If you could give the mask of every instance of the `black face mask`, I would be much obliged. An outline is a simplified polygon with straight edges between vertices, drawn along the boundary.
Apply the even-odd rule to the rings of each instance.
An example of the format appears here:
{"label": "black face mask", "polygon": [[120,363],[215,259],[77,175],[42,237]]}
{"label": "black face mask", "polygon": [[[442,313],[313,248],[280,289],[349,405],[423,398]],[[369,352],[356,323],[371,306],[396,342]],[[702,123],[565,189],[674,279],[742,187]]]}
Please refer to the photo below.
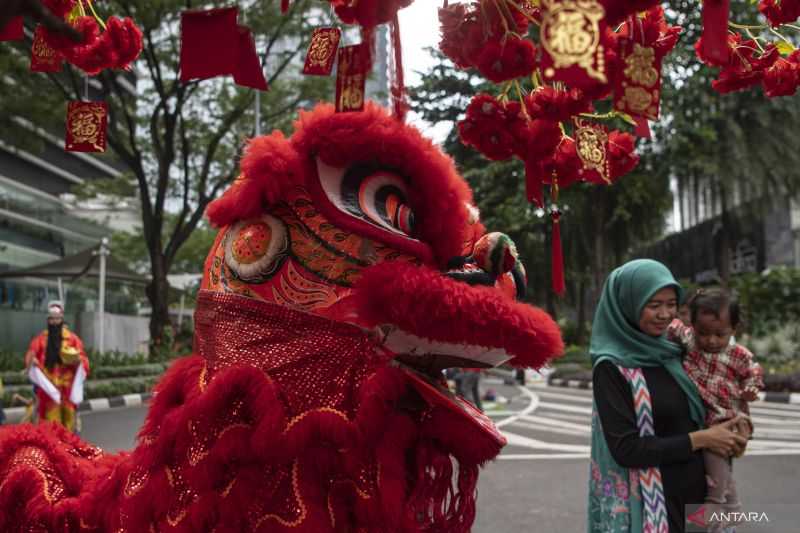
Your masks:
{"label": "black face mask", "polygon": [[60,362],[60,355],[62,339],[62,331],[63,325],[61,324],[56,325],[48,324],[48,337],[46,351],[45,366],[49,371],[57,364]]}

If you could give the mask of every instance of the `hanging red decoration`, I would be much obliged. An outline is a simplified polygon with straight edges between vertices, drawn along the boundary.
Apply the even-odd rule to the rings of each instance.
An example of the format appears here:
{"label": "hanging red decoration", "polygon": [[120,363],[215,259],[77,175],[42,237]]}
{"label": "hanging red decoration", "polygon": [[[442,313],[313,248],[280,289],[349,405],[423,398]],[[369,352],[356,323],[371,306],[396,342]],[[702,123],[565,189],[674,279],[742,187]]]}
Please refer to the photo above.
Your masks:
{"label": "hanging red decoration", "polygon": [[239,37],[238,58],[233,76],[236,84],[241,86],[264,91],[268,90],[268,85],[256,49],[255,42],[250,29],[244,26],[238,26]]}
{"label": "hanging red decoration", "polygon": [[730,7],[730,0],[704,0],[702,6],[702,18],[703,22],[702,41],[702,55],[715,64],[723,64],[727,62],[729,57],[729,50],[727,44],[728,26],[728,22]]}
{"label": "hanging red decoration", "polygon": [[552,221],[551,244],[551,283],[553,290],[557,295],[562,296],[566,290],[564,268],[562,240],[561,238],[560,223],[561,213],[557,206],[553,205],[550,210],[550,216]]}
{"label": "hanging red decoration", "polygon": [[206,79],[215,77],[232,75],[235,70],[236,60],[239,56],[240,39],[237,22],[238,8],[230,7],[206,10],[194,10],[184,11],[181,16],[180,80],[185,82],[195,79]]}
{"label": "hanging red decoration", "polygon": [[373,28],[379,24],[387,23],[391,21],[400,9],[408,7],[414,0],[329,0],[339,18],[346,24],[357,24],[367,28]]}
{"label": "hanging red decoration", "polygon": [[43,37],[43,26],[37,26],[34,35],[31,51],[31,56],[30,71],[35,72],[60,72],[63,67],[63,57],[51,47],[49,45]]}
{"label": "hanging red decoration", "polygon": [[369,45],[365,43],[339,48],[336,93],[336,112],[361,111],[364,107],[366,78],[371,67]]}
{"label": "hanging red decoration", "polygon": [[22,16],[12,18],[4,28],[0,28],[0,42],[9,41],[24,40],[24,21]]}
{"label": "hanging red decoration", "polygon": [[571,87],[583,88],[607,84],[608,78],[606,59],[606,44],[603,39],[606,32],[605,10],[597,0],[549,0],[543,3],[542,20],[540,28],[541,44],[544,51],[542,58],[542,72],[546,81],[563,81]]}
{"label": "hanging red decoration", "polygon": [[126,69],[137,59],[143,48],[142,32],[130,18],[110,17],[106,22],[95,13],[93,0],[44,0],[45,5],[55,14],[70,22],[81,35],[80,41],[76,42],[64,35],[42,28],[42,36],[46,43],[67,61],[90,75],[95,75],[106,69]]}
{"label": "hanging red decoration", "polygon": [[68,105],[66,125],[65,150],[73,152],[105,152],[106,148],[108,111],[107,104],[103,102],[94,102],[72,101]]}
{"label": "hanging red decoration", "polygon": [[325,28],[318,28],[314,30],[306,57],[304,65],[303,73],[307,75],[326,76],[330,75],[335,61],[341,37],[341,29],[327,27]]}

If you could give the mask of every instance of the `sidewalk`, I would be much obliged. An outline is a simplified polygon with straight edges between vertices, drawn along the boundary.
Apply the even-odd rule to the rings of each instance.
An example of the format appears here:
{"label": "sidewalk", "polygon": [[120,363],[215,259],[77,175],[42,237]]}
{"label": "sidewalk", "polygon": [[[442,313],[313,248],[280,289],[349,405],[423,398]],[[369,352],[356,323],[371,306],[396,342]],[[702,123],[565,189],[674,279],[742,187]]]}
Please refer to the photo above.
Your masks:
{"label": "sidewalk", "polygon": [[[800,404],[800,393],[776,392],[760,392],[759,396],[760,402],[768,402],[794,404]],[[592,384],[591,380],[579,379],[572,379],[550,378],[547,384],[553,387],[563,387],[583,389],[592,389]]]}
{"label": "sidewalk", "polygon": [[[151,399],[154,394],[149,393],[131,394],[110,398],[98,398],[85,401],[78,406],[78,412],[99,411],[121,407],[137,407],[142,405]],[[25,414],[26,407],[16,407],[6,408],[3,410],[6,418],[6,424],[12,424],[20,422]]]}

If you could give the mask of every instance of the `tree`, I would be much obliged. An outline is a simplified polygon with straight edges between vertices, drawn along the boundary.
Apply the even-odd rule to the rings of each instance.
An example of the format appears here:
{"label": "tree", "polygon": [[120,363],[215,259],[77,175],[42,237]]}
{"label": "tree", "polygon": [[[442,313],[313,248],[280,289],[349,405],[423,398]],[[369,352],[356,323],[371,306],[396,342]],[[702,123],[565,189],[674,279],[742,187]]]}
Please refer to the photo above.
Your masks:
{"label": "tree", "polygon": [[[717,94],[710,85],[717,72],[701,64],[695,55],[694,46],[701,32],[701,17],[695,1],[684,0],[672,3],[673,10],[667,10],[667,16],[685,29],[676,50],[665,59],[662,98],[662,120],[653,127],[657,142],[654,146],[658,157],[654,171],[663,178],[675,178],[680,196],[685,193],[694,197],[695,213],[688,213],[682,203],[680,207],[680,221],[700,215],[698,206],[705,202],[721,219],[715,249],[716,262],[722,282],[726,284],[730,276],[732,219],[731,210],[735,195],[761,200],[752,203],[748,208],[758,210],[769,209],[765,198],[795,196],[800,186],[800,145],[791,126],[800,120],[800,108],[797,97],[766,98],[760,88],[726,95]],[[731,3],[731,12],[737,23],[759,24],[756,7],[746,0],[738,0]],[[765,31],[774,41],[775,36]]]}
{"label": "tree", "polygon": [[[579,184],[561,192],[559,202],[565,210],[561,225],[567,283],[566,303],[575,309],[578,325],[585,322],[609,269],[625,260],[635,248],[662,235],[665,228],[665,214],[672,205],[668,179],[653,174],[656,158],[651,146],[644,146],[642,161],[636,170],[611,187]],[[543,211],[528,203],[525,197],[524,168],[519,161],[491,162],[472,149],[461,144],[454,126],[442,146],[456,161],[459,168],[473,188],[483,222],[489,229],[508,233],[515,242],[528,271],[530,299],[541,303],[555,316],[558,305],[550,286],[550,263],[551,223]],[[414,110],[431,123],[448,122],[454,124],[462,117],[471,97],[481,91],[491,91],[492,87],[475,74],[458,70],[436,50],[432,52],[439,62],[428,72],[423,74],[421,83],[410,90]],[[585,331],[579,326],[573,342],[582,343]]]}
{"label": "tree", "polygon": [[[99,85],[99,94],[109,105],[108,143],[141,199],[142,235],[147,250],[152,280],[145,290],[152,307],[150,327],[151,342],[159,342],[168,319],[168,274],[180,258],[179,253],[203,218],[206,206],[237,176],[238,161],[245,139],[253,135],[255,91],[238,87],[228,78],[185,83],[179,81],[180,13],[187,8],[218,6],[229,2],[193,2],[189,0],[122,0],[106,2],[97,7],[106,15],[131,16],[143,31],[145,48],[135,67],[139,82],[134,95],[126,87],[125,74],[105,71],[95,78]],[[279,13],[279,3],[250,0],[238,4],[255,36],[266,68],[270,90],[261,97],[261,125],[263,129],[288,129],[297,107],[310,104],[330,94],[330,82],[326,79],[301,77],[298,67],[314,26],[319,22],[316,11],[309,15],[312,0],[293,1],[287,15]],[[0,92],[4,95],[0,110],[3,127],[12,124],[11,117],[23,110],[42,119],[35,122],[58,128],[63,101],[79,99],[85,90],[82,75],[68,66],[63,74],[33,75],[27,72],[27,50],[21,45],[13,52],[0,52],[0,66],[6,76],[0,82]]]}

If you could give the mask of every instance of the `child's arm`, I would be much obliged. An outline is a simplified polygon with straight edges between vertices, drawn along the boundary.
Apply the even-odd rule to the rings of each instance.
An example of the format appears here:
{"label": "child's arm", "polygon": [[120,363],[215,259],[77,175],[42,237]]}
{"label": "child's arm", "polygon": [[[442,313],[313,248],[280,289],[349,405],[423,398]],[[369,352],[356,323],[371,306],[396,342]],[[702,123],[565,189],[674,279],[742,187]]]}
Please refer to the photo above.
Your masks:
{"label": "child's arm", "polygon": [[738,363],[740,387],[742,391],[742,399],[749,402],[754,401],[758,399],[758,392],[764,388],[763,375],[763,369],[754,359],[753,354],[747,349],[742,346],[737,344],[735,347]]}
{"label": "child's arm", "polygon": [[689,348],[692,340],[692,331],[690,327],[685,326],[681,320],[676,318],[670,324],[667,329],[667,337],[669,340],[678,344],[685,348]]}

